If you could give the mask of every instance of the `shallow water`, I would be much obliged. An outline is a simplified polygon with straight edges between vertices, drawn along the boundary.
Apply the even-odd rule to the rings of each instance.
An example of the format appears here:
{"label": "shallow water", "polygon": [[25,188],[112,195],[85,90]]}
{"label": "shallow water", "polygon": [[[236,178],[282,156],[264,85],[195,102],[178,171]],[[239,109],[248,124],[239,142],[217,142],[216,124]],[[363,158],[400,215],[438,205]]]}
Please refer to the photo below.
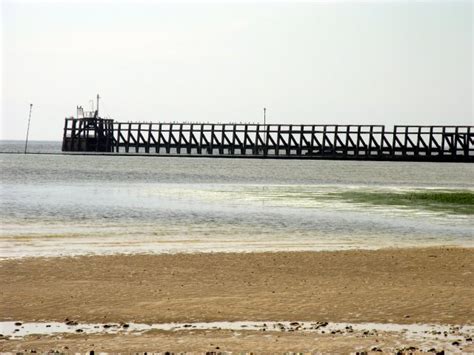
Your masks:
{"label": "shallow water", "polygon": [[[334,250],[341,249],[444,245],[474,246],[472,213],[474,208],[469,199],[474,192],[474,168],[473,164],[330,161],[307,161],[145,157],[37,155],[0,154],[1,185],[0,190],[0,257],[46,256],[119,253],[146,253],[218,251]],[[61,143],[32,143],[29,151],[58,152]],[[21,147],[22,143],[0,143],[0,151]],[[468,194],[468,202],[457,201],[455,193]],[[405,198],[420,193],[428,196],[428,200]],[[429,198],[439,193],[451,195],[446,199]]]}

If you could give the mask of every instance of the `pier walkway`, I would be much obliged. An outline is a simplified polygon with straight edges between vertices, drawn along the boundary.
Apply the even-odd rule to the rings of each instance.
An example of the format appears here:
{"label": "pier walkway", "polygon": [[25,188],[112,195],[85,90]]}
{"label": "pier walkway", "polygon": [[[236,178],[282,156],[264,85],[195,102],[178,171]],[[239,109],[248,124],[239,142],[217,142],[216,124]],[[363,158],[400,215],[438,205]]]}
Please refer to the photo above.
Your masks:
{"label": "pier walkway", "polygon": [[389,129],[382,125],[315,125],[259,124],[165,123],[115,122],[111,119],[93,118],[65,118],[62,150],[66,152],[102,152],[126,154],[153,154],[179,156],[246,157],[259,158],[337,159],[368,160],[425,161],[459,162],[474,162],[474,126],[395,126]]}

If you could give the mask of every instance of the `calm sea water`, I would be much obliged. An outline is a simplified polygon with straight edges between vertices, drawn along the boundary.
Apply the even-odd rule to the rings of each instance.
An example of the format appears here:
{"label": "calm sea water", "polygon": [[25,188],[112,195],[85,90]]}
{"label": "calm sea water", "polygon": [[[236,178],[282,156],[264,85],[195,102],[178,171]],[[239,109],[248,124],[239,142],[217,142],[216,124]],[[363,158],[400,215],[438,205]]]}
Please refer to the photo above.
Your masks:
{"label": "calm sea water", "polygon": [[[472,206],[426,202],[391,204],[389,196],[403,196],[420,192],[428,193],[461,191],[470,194],[474,192],[474,165],[466,164],[319,161],[292,161],[194,158],[83,156],[0,154],[1,183],[0,192],[0,258],[8,257],[127,253],[153,253],[217,251],[333,250],[340,249],[443,245],[474,246]],[[29,152],[60,152],[60,142],[30,142]],[[23,151],[23,142],[0,142],[0,152]],[[358,194],[363,194],[364,200],[354,198]],[[375,203],[366,197],[374,196]]]}

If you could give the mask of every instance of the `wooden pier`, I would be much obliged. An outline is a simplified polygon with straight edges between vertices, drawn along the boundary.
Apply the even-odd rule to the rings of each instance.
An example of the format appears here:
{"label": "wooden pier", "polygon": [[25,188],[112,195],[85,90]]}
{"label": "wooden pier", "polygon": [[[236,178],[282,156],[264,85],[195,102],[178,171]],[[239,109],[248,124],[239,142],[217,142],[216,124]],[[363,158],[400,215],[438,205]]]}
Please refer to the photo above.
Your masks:
{"label": "wooden pier", "polygon": [[395,126],[389,129],[382,125],[303,125],[267,124],[157,123],[115,122],[110,119],[103,119],[96,116],[85,118],[66,118],[65,122],[62,151],[96,152],[190,156],[322,159],[421,161],[459,162],[474,162],[474,126]]}

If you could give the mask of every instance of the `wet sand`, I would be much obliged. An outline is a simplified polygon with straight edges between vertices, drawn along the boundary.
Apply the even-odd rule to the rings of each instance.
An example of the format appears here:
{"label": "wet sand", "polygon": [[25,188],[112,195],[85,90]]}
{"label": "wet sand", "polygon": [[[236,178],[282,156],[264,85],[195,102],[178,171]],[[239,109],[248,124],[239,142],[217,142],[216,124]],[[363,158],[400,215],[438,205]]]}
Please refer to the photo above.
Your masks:
{"label": "wet sand", "polygon": [[[422,249],[389,249],[374,251],[309,252],[184,254],[166,255],[94,256],[68,258],[32,258],[0,261],[0,278],[2,282],[0,297],[0,320],[31,321],[63,321],[67,319],[83,323],[129,322],[140,323],[286,320],[344,322],[467,324],[474,324],[474,248],[426,248]],[[137,342],[145,346],[161,339],[167,350],[182,351],[190,344],[195,344],[197,349],[211,350],[209,338],[214,337],[225,345],[238,340],[232,332],[212,330],[183,334],[158,332],[157,338],[147,339],[150,335],[135,336],[127,335],[68,335],[64,339],[74,338],[77,344],[87,343],[91,338],[96,346],[110,344],[105,350],[119,350],[129,338],[132,350]],[[245,335],[239,346],[228,348],[238,350],[252,349],[291,349],[283,347],[271,347],[261,332]],[[307,343],[309,350],[318,337],[320,345],[324,343],[325,335],[285,334],[283,338],[291,344]],[[0,343],[3,350],[40,342],[54,344],[54,339],[43,336],[36,340],[30,337],[21,341],[5,340]],[[354,344],[348,336],[339,339],[348,350],[367,343],[357,338]]]}
{"label": "wet sand", "polygon": [[152,352],[156,351],[173,353],[194,352],[203,353],[207,352],[270,353],[297,352],[310,353],[346,353],[360,351],[371,352],[375,354],[379,351],[390,353],[405,353],[410,354],[428,352],[439,352],[443,350],[451,353],[455,352],[472,353],[474,349],[472,342],[461,341],[459,345],[452,345],[453,340],[444,345],[408,340],[399,334],[387,333],[380,333],[376,335],[350,334],[314,334],[299,332],[282,333],[278,332],[264,332],[243,330],[238,332],[227,330],[195,331],[191,330],[180,332],[152,331],[142,334],[70,335],[46,337],[36,336],[30,336],[22,341],[10,340],[0,344],[0,349],[4,351],[18,351],[29,352],[33,350],[40,352],[80,352],[85,353],[92,350],[96,352]]}
{"label": "wet sand", "polygon": [[5,332],[0,339],[0,343],[4,340],[4,349],[27,352],[32,350],[53,352],[76,351],[84,352],[91,351],[138,351],[147,352],[158,349],[163,352],[213,351],[294,351],[303,352],[326,351],[330,352],[371,351],[382,351],[394,353],[423,351],[438,352],[442,350],[470,352],[474,351],[474,326],[420,325],[404,325],[365,323],[291,322],[268,322],[261,322],[168,323],[152,324],[88,324],[69,322],[69,324],[55,322],[36,323],[0,322],[0,326]]}

